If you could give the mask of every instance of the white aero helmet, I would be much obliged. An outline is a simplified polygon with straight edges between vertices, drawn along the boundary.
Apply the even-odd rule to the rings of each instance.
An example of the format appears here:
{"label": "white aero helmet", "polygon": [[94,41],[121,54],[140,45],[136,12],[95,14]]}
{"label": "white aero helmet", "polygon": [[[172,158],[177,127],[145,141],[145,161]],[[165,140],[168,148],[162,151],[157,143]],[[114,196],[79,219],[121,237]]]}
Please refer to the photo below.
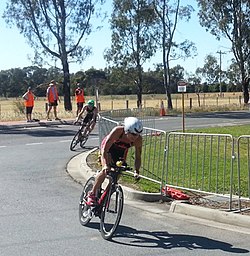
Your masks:
{"label": "white aero helmet", "polygon": [[125,133],[129,132],[130,133],[137,134],[141,134],[143,130],[143,126],[141,121],[138,119],[134,117],[128,117],[124,119],[124,127]]}

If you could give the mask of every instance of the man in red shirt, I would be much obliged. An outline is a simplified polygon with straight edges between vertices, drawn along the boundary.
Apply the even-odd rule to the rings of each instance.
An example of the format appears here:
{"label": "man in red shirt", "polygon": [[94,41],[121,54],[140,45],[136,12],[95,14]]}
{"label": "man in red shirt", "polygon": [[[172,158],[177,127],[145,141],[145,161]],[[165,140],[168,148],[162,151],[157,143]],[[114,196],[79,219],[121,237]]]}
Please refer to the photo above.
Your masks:
{"label": "man in red shirt", "polygon": [[83,88],[81,88],[79,83],[77,83],[77,87],[78,86],[75,91],[75,96],[77,107],[76,116],[78,116],[78,115],[81,111],[83,107],[84,102],[85,104],[84,92]]}

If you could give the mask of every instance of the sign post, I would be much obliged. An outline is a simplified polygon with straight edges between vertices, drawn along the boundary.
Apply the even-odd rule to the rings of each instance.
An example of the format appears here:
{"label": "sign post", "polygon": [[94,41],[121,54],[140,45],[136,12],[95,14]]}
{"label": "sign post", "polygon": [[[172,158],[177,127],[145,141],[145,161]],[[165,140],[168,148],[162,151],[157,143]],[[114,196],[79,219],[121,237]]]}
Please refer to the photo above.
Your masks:
{"label": "sign post", "polygon": [[178,86],[178,92],[181,92],[182,94],[182,130],[184,134],[185,131],[185,115],[184,100],[184,94],[186,91],[186,87],[188,83],[186,82],[187,81],[181,80],[177,82]]}

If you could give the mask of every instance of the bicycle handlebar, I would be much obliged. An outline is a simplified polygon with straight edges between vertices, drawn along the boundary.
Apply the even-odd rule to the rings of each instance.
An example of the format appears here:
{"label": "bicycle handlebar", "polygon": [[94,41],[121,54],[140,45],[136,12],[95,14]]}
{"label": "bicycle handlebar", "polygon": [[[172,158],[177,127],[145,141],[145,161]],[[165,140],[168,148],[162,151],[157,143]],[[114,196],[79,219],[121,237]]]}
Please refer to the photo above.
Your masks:
{"label": "bicycle handlebar", "polygon": [[112,166],[111,165],[111,169],[116,170],[127,171],[131,171],[134,169],[130,167],[125,165],[119,166],[114,166],[116,165]]}

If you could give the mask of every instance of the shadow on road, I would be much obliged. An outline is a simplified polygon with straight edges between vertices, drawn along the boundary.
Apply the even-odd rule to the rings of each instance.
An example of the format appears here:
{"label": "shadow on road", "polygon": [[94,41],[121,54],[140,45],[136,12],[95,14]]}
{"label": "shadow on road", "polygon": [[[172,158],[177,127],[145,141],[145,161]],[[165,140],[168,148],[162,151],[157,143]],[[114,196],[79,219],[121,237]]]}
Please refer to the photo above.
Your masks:
{"label": "shadow on road", "polygon": [[112,242],[125,245],[130,246],[149,248],[161,248],[166,249],[181,248],[185,248],[189,250],[201,249],[208,250],[219,250],[227,252],[240,253],[249,253],[249,250],[240,248],[236,248],[231,244],[216,240],[211,239],[206,237],[190,235],[175,234],[171,234],[167,232],[159,231],[150,232],[141,230],[138,230],[124,226],[119,226],[116,234],[113,238]]}

